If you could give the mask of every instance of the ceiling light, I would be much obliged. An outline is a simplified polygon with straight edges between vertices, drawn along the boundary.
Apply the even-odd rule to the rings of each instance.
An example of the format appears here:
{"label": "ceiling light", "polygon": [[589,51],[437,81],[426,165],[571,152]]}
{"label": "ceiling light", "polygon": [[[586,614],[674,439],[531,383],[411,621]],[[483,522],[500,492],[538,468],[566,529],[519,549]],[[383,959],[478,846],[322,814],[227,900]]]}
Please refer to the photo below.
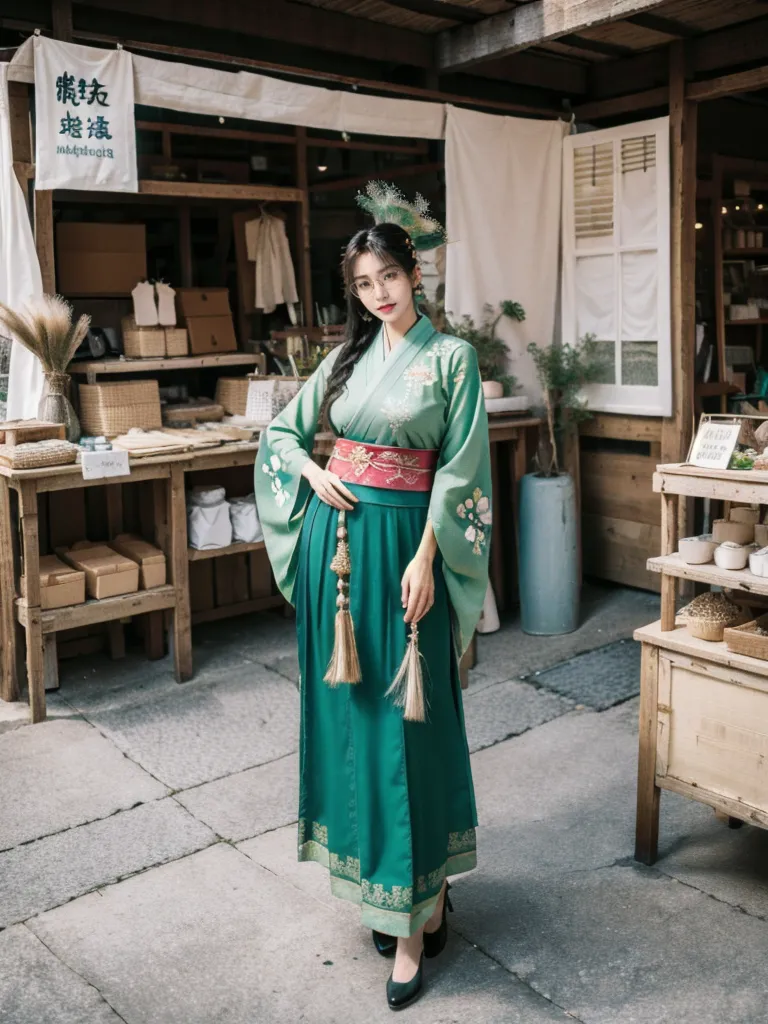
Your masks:
{"label": "ceiling light", "polygon": [[703,225],[704,226],[702,222],[696,222],[695,225],[695,230],[699,230],[703,229]]}
{"label": "ceiling light", "polygon": [[721,212],[722,214],[726,214],[728,212],[726,206],[724,206],[721,208]]}
{"label": "ceiling light", "polygon": [[760,211],[762,211],[764,207],[762,203],[760,203],[757,205],[757,209]]}
{"label": "ceiling light", "polygon": [[325,165],[318,165],[317,168],[318,172],[322,173],[327,172],[329,166]]}
{"label": "ceiling light", "polygon": [[740,205],[736,205],[735,208],[736,211],[739,211],[741,209]]}

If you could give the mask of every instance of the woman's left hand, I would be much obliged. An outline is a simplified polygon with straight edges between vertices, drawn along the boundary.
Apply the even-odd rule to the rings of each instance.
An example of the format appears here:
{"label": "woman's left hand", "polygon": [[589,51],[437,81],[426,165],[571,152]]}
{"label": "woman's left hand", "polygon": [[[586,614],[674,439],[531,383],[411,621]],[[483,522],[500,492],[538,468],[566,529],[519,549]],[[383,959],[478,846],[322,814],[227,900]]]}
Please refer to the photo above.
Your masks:
{"label": "woman's left hand", "polygon": [[429,555],[419,553],[408,565],[402,577],[402,605],[406,609],[404,619],[406,623],[417,622],[424,617],[434,603],[435,588],[434,583],[433,560]]}

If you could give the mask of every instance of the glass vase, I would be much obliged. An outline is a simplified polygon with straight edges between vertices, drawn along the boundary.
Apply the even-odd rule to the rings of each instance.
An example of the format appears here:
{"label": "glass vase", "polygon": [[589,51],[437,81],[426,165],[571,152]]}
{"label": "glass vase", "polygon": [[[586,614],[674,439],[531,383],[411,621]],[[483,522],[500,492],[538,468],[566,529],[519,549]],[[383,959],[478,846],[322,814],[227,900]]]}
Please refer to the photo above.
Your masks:
{"label": "glass vase", "polygon": [[80,422],[68,397],[70,377],[67,373],[44,373],[44,381],[43,390],[38,407],[38,419],[44,422],[64,424],[66,440],[76,444],[81,436]]}

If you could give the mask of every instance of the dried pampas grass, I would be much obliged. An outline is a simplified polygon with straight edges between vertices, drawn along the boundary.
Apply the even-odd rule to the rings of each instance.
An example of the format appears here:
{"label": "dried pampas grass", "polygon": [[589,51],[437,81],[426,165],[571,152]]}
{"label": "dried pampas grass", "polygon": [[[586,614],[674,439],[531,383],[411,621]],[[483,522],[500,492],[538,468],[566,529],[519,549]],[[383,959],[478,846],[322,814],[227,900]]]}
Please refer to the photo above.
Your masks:
{"label": "dried pampas grass", "polygon": [[29,302],[23,314],[17,313],[0,302],[0,322],[19,342],[39,359],[45,373],[64,373],[77,349],[83,340],[90,326],[90,317],[84,314],[73,325],[72,308],[60,295],[44,295]]}

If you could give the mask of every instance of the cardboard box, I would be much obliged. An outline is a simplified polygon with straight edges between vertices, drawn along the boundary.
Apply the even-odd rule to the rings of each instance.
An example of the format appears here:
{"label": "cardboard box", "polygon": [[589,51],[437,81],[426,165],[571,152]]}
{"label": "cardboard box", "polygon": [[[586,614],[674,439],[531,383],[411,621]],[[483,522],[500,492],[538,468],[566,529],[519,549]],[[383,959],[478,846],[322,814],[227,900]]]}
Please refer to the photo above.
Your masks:
{"label": "cardboard box", "polygon": [[87,593],[91,598],[100,599],[136,592],[139,588],[139,567],[136,562],[119,553],[106,544],[93,544],[81,541],[62,553],[67,562],[85,573]]}
{"label": "cardboard box", "polygon": [[[41,609],[48,610],[85,603],[85,573],[74,569],[55,555],[45,555],[40,557]],[[26,577],[21,577],[21,594],[26,598]]]}
{"label": "cardboard box", "polygon": [[190,353],[194,355],[205,354],[231,352],[237,351],[237,342],[231,314],[227,315],[204,317],[189,317],[186,322],[186,328],[188,333]]}
{"label": "cardboard box", "polygon": [[229,291],[225,288],[212,288],[208,289],[196,288],[178,288],[176,292],[176,303],[178,320],[182,323],[189,318],[198,317],[231,316],[231,309],[229,299]]}
{"label": "cardboard box", "polygon": [[138,564],[140,568],[140,584],[142,589],[149,589],[165,585],[166,581],[166,557],[160,549],[140,537],[129,534],[117,535],[110,543],[110,547],[129,558]]}
{"label": "cardboard box", "polygon": [[93,224],[64,222],[57,225],[56,235],[57,263],[57,290],[63,294],[87,296],[128,296],[139,281],[146,279],[147,273],[146,244],[146,230],[144,224]]}

